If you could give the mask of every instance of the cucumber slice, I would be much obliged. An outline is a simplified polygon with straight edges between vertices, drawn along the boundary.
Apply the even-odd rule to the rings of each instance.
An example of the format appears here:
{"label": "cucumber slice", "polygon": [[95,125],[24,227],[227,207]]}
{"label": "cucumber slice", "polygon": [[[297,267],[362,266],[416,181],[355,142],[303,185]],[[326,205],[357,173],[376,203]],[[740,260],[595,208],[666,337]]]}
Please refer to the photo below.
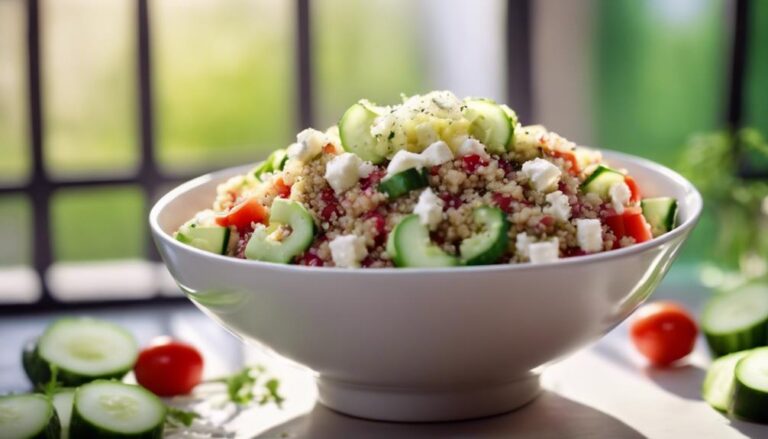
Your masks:
{"label": "cucumber slice", "polygon": [[506,152],[507,148],[513,138],[514,126],[510,118],[503,108],[491,101],[478,99],[466,100],[464,113],[465,117],[470,121],[469,134],[485,145],[489,152],[499,154]]}
{"label": "cucumber slice", "polygon": [[383,193],[387,194],[390,199],[394,199],[407,194],[412,191],[428,186],[428,178],[425,171],[412,168],[387,177],[378,184],[378,190]]}
{"label": "cucumber slice", "polygon": [[610,188],[615,184],[624,182],[626,176],[618,171],[603,165],[599,165],[582,184],[581,188],[586,192],[599,194],[604,199],[608,198]]}
{"label": "cucumber slice", "polygon": [[386,245],[386,251],[392,261],[395,261],[396,256],[395,239],[394,241],[395,236],[394,231],[391,231],[388,235]]}
{"label": "cucumber slice", "polygon": [[0,397],[0,437],[9,438],[58,439],[60,435],[60,423],[53,406],[48,398],[39,394],[21,394]]}
{"label": "cucumber slice", "polygon": [[60,389],[53,395],[52,402],[60,422],[61,432],[61,439],[69,439],[69,429],[74,399],[75,389]]}
{"label": "cucumber slice", "polygon": [[476,265],[493,264],[503,255],[507,247],[509,224],[503,211],[495,207],[480,207],[473,211],[474,222],[482,226],[482,231],[462,241],[460,245],[460,252],[463,262],[467,265]]}
{"label": "cucumber slice", "polygon": [[202,250],[218,254],[222,254],[226,253],[229,239],[230,231],[228,227],[212,226],[201,226],[196,224],[195,220],[191,220],[180,227],[176,235],[177,240]]}
{"label": "cucumber slice", "polygon": [[735,370],[738,361],[745,357],[750,351],[740,351],[715,359],[708,370],[702,385],[702,398],[714,408],[723,412],[727,411],[730,405],[733,393]]}
{"label": "cucumber slice", "polygon": [[413,214],[405,217],[400,221],[393,231],[394,237],[395,256],[394,261],[397,266],[402,267],[440,267],[455,266],[459,264],[458,258],[451,256],[430,241],[429,231],[426,226],[422,225],[418,215]]}
{"label": "cucumber slice", "polygon": [[98,380],[78,388],[75,394],[70,430],[71,438],[161,438],[163,430],[166,412],[166,407],[159,398],[147,390],[139,386],[126,384],[114,381]]}
{"label": "cucumber slice", "polygon": [[57,381],[65,386],[77,386],[101,378],[121,378],[132,369],[138,354],[138,347],[132,335],[120,327],[109,322],[88,318],[65,318],[57,321],[50,325],[39,339],[37,344],[30,352],[28,347],[23,355],[25,367],[31,381],[39,387],[50,381],[50,368],[54,365],[57,369]]}
{"label": "cucumber slice", "polygon": [[261,162],[253,169],[252,174],[257,180],[261,180],[262,173],[263,174],[282,170],[288,158],[287,151],[284,149],[277,149],[270,154],[265,160]]}
{"label": "cucumber slice", "polygon": [[732,292],[719,294],[712,298],[705,307],[701,320],[701,325],[711,350],[717,356],[723,355],[765,345],[768,341],[768,288],[761,285],[753,284]]}
{"label": "cucumber slice", "polygon": [[[304,252],[311,244],[314,237],[314,222],[312,217],[306,209],[298,202],[277,197],[272,203],[268,228],[257,228],[253,233],[245,249],[245,258],[270,262],[283,263],[289,263],[297,256]],[[280,228],[290,226],[290,235],[279,241],[269,237]]]}
{"label": "cucumber slice", "polygon": [[763,423],[768,423],[768,348],[759,348],[751,351],[736,364],[734,391],[731,411],[736,417]]}
{"label": "cucumber slice", "polygon": [[351,106],[343,115],[339,123],[339,134],[342,146],[345,151],[353,153],[357,155],[362,159],[377,164],[383,161],[385,157],[376,152],[377,141],[371,133],[371,126],[378,114],[371,109],[369,105],[365,105],[358,103]]}
{"label": "cucumber slice", "polygon": [[677,220],[678,204],[676,199],[669,197],[659,197],[657,198],[649,198],[641,200],[641,206],[643,214],[650,226],[654,237],[659,236],[673,229]]}

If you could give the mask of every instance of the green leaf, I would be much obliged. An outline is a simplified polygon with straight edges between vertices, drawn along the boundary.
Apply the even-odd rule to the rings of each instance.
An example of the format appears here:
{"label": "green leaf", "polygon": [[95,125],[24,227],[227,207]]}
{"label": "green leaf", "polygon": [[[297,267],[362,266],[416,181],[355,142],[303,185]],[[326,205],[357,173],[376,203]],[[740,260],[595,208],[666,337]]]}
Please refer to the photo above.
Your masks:
{"label": "green leaf", "polygon": [[275,378],[270,378],[262,383],[266,371],[263,366],[257,366],[253,367],[247,367],[235,374],[222,380],[226,385],[229,398],[233,403],[240,405],[245,405],[256,402],[260,405],[264,405],[273,402],[280,408],[285,399],[279,394],[279,380]]}
{"label": "green leaf", "polygon": [[167,406],[166,422],[181,424],[187,427],[191,426],[194,420],[200,418],[199,414],[193,411],[189,411],[170,406]]}

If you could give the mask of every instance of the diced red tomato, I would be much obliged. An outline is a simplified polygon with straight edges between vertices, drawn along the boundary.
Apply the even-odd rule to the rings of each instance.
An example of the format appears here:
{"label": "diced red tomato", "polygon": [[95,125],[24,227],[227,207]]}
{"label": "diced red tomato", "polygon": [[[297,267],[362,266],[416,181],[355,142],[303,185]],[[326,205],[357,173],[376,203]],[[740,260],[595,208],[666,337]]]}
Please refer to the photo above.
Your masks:
{"label": "diced red tomato", "polygon": [[575,154],[571,151],[566,151],[552,150],[551,155],[558,158],[561,158],[571,163],[571,165],[568,172],[573,175],[577,175],[580,170],[579,166],[578,161]]}
{"label": "diced red tomato", "polygon": [[327,144],[322,147],[322,152],[326,154],[335,154],[336,152],[336,148],[334,144],[330,143]]}
{"label": "diced red tomato", "polygon": [[641,208],[633,206],[625,208],[623,214],[616,214],[607,216],[604,221],[613,232],[618,240],[626,236],[633,237],[636,243],[644,242],[650,240],[652,236],[647,222],[642,214]]}
{"label": "diced red tomato", "polygon": [[463,203],[459,195],[454,195],[448,192],[443,192],[437,195],[444,203],[443,209],[444,211],[450,208],[459,208]]}
{"label": "diced red tomato", "polygon": [[268,216],[267,209],[254,197],[244,200],[230,209],[227,214],[216,218],[217,224],[221,226],[235,226],[239,231],[250,230],[252,223],[264,223]]}
{"label": "diced red tomato", "polygon": [[625,176],[625,183],[628,187],[631,193],[630,200],[633,204],[641,199],[641,195],[640,190],[636,182],[633,178],[629,176]]}
{"label": "diced red tomato", "polygon": [[291,195],[291,186],[287,185],[282,178],[277,178],[274,183],[274,186],[277,192],[277,197],[287,198]]}
{"label": "diced red tomato", "polygon": [[485,166],[489,163],[479,155],[475,154],[471,154],[462,157],[463,165],[467,172],[474,173],[479,166]]}
{"label": "diced red tomato", "polygon": [[507,213],[511,213],[511,205],[514,200],[512,196],[503,195],[499,193],[494,193],[492,196],[493,201],[496,203],[501,210]]}

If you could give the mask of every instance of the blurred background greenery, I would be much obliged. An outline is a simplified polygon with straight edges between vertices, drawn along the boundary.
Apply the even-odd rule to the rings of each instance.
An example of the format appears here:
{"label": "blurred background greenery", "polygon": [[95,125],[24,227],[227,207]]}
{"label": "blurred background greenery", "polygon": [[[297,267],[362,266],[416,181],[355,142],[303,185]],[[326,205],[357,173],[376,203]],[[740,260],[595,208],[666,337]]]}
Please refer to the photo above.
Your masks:
{"label": "blurred background greenery", "polygon": [[[722,0],[581,0],[571,2],[533,1],[534,26],[546,34],[534,45],[533,59],[555,59],[534,67],[533,117],[577,142],[626,151],[678,168],[686,141],[695,133],[723,130],[727,99],[733,1]],[[152,0],[150,4],[155,125],[155,159],[164,173],[184,175],[255,160],[292,141],[301,104],[296,95],[295,2],[279,0]],[[505,101],[507,82],[503,46],[505,0],[372,0],[310,0],[314,123],[320,129],[334,123],[346,107],[363,96],[382,103],[397,102],[400,93],[414,93],[449,87],[461,95],[484,95]],[[47,173],[59,179],[89,179],[135,172],[139,162],[135,22],[135,0],[40,0],[42,31],[44,157]],[[139,187],[95,187],[57,190],[51,202],[51,239],[55,261],[90,261],[140,258],[145,254],[144,193]],[[28,127],[25,0],[0,0],[0,184],[15,185],[29,178],[30,164]],[[751,6],[745,121],[757,130],[768,134],[768,1],[752,1]],[[0,195],[0,267],[29,265],[31,260],[31,207],[26,194]],[[710,213],[683,254],[685,263],[697,263],[710,252],[717,222]],[[551,90],[577,91],[575,100],[553,105]]]}

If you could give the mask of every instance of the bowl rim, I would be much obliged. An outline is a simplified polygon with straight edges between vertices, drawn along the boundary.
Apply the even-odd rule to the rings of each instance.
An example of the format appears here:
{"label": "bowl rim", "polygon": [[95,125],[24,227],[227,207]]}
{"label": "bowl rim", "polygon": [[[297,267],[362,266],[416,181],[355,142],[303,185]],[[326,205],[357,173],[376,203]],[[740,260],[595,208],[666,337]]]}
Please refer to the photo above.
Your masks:
{"label": "bowl rim", "polygon": [[634,162],[674,181],[683,188],[688,197],[693,197],[692,204],[693,210],[685,221],[670,232],[645,242],[620,249],[560,259],[556,261],[536,264],[525,263],[515,264],[498,264],[471,266],[437,267],[424,268],[404,267],[379,268],[371,269],[331,267],[315,267],[241,259],[212,253],[179,242],[161,228],[158,221],[161,212],[178,196],[212,180],[231,174],[238,168],[246,169],[252,165],[241,165],[230,167],[205,174],[182,183],[165,194],[153,205],[148,216],[151,231],[155,239],[160,240],[179,251],[189,253],[223,263],[290,273],[301,273],[352,274],[362,276],[369,276],[394,273],[419,275],[429,274],[511,271],[528,270],[543,270],[562,266],[585,265],[612,259],[618,259],[631,256],[670,242],[689,232],[698,221],[703,209],[703,198],[694,185],[678,173],[665,166],[644,158],[621,152],[604,149],[599,149],[609,159],[614,158],[626,162]]}

